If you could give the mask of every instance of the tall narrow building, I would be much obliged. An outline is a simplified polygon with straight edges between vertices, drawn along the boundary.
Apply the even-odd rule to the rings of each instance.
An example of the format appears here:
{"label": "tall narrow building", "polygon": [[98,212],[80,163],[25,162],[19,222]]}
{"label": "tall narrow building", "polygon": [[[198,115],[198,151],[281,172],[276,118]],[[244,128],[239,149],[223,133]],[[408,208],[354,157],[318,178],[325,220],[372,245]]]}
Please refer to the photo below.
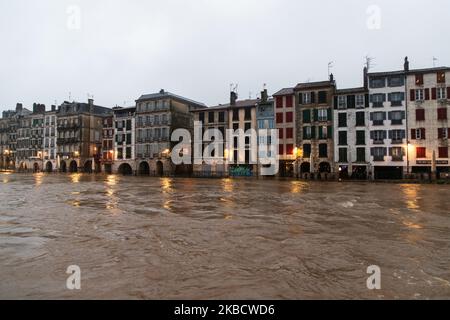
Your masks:
{"label": "tall narrow building", "polygon": [[312,173],[315,177],[322,178],[331,177],[330,173],[335,173],[334,159],[333,114],[333,98],[336,88],[335,80],[331,73],[329,81],[299,83],[294,89],[297,102],[296,107],[296,133],[298,148],[303,151],[301,155],[296,155],[296,170],[298,174],[302,176]]}

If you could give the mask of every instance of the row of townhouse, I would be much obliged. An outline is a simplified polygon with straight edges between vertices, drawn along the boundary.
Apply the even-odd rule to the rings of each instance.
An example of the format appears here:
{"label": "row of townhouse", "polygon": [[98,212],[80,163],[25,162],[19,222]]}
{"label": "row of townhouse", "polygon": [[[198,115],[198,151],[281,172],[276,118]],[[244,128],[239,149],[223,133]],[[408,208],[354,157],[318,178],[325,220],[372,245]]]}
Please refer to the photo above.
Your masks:
{"label": "row of townhouse", "polygon": [[[339,89],[332,73],[327,81],[306,82],[282,89],[270,96],[265,88],[258,99],[239,100],[236,92],[231,91],[229,102],[211,107],[199,102],[162,90],[157,93],[142,95],[132,107],[107,108],[95,105],[92,99],[87,103],[67,102],[46,112],[44,105],[35,104],[31,111],[18,104],[16,110],[4,112],[0,124],[0,136],[1,168],[69,172],[103,172],[150,175],[243,176],[260,176],[268,164],[254,161],[263,155],[279,155],[277,176],[307,178],[399,179],[411,175],[449,176],[449,152],[450,120],[448,116],[450,96],[450,68],[409,69],[409,62],[406,57],[403,69],[385,72],[370,72],[364,67],[362,87]],[[198,149],[202,158],[191,165],[175,165],[171,160],[172,150],[177,143],[170,140],[176,129],[184,129],[201,137],[200,141],[191,141],[192,151],[191,160]],[[252,135],[249,129],[262,133],[274,128],[278,134],[278,144],[269,137]],[[210,149],[211,142],[216,141],[217,132],[225,139],[218,149]],[[215,129],[213,136],[204,135],[209,129]],[[261,142],[269,143],[270,149],[261,148]],[[242,129],[246,135],[239,137],[235,132]],[[227,130],[231,130],[235,133],[227,136]]]}

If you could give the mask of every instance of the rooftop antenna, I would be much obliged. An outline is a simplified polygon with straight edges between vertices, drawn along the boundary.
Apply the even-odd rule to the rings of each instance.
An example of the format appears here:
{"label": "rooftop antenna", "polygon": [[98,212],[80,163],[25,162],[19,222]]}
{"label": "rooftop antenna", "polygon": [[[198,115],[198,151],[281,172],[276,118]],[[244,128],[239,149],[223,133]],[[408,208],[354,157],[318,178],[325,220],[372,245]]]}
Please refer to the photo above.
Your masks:
{"label": "rooftop antenna", "polygon": [[70,103],[71,97],[71,92],[69,92],[69,99],[68,99]]}
{"label": "rooftop antenna", "polygon": [[373,61],[375,60],[374,58],[369,56],[370,55],[366,55],[365,58],[365,66],[366,66],[368,71],[371,70],[372,66],[374,66]]}
{"label": "rooftop antenna", "polygon": [[265,82],[263,85],[263,90],[267,89],[267,85]]}
{"label": "rooftop antenna", "polygon": [[328,76],[330,76],[331,72],[331,70],[334,66],[334,61],[330,61],[329,63],[328,61]]}
{"label": "rooftop antenna", "polygon": [[439,59],[433,56],[433,67],[437,67],[436,66],[438,60]]}

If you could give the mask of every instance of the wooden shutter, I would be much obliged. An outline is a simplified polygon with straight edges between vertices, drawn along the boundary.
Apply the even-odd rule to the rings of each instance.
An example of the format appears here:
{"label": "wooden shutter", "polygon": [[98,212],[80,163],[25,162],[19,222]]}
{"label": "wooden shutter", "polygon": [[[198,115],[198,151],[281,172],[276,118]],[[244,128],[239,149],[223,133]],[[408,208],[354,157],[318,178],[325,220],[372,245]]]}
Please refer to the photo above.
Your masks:
{"label": "wooden shutter", "polygon": [[327,113],[328,121],[332,121],[333,119],[333,110],[332,108],[328,108],[327,111]]}
{"label": "wooden shutter", "polygon": [[328,139],[333,139],[333,128],[332,126],[328,126],[327,131],[328,129],[327,135],[328,133]]}
{"label": "wooden shutter", "polygon": [[447,99],[450,100],[450,87],[447,87]]}
{"label": "wooden shutter", "polygon": [[437,98],[437,90],[436,88],[432,88],[431,90],[432,96],[432,100],[436,100]]}
{"label": "wooden shutter", "polygon": [[313,126],[311,128],[311,138],[314,139],[315,139],[316,135],[316,128],[317,127]]}
{"label": "wooden shutter", "polygon": [[427,88],[425,90],[425,100],[430,100],[430,90],[431,89]]}
{"label": "wooden shutter", "polygon": [[425,128],[421,128],[421,139],[424,140],[426,139],[426,129]]}
{"label": "wooden shutter", "polygon": [[410,91],[410,99],[411,101],[415,101],[415,91],[416,90],[412,89]]}
{"label": "wooden shutter", "polygon": [[299,93],[299,104],[302,105],[303,103],[303,94],[301,93]]}
{"label": "wooden shutter", "polygon": [[314,121],[318,121],[318,109],[314,109]]}
{"label": "wooden shutter", "polygon": [[333,101],[334,99],[334,109],[338,109],[338,97],[336,96],[335,95]]}
{"label": "wooden shutter", "polygon": [[369,108],[369,94],[365,94],[365,108]]}
{"label": "wooden shutter", "polygon": [[314,104],[316,99],[315,98],[315,92],[311,92],[311,103]]}
{"label": "wooden shutter", "polygon": [[416,138],[416,129],[411,129],[411,135],[410,139],[413,140],[417,139]]}

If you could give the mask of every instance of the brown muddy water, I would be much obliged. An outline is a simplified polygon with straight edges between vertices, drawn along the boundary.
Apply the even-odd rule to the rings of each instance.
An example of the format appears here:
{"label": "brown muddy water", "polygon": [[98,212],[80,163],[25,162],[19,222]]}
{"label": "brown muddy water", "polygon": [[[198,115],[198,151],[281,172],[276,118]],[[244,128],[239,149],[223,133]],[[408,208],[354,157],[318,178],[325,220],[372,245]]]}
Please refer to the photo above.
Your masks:
{"label": "brown muddy water", "polygon": [[[81,175],[34,175],[0,174],[0,298],[7,299],[120,299],[301,299],[320,298],[405,299],[450,298],[450,186],[358,183],[323,183],[292,181],[222,180],[184,179]],[[81,269],[81,291],[71,291],[66,288],[66,268],[77,264]],[[381,267],[381,290],[367,290],[367,268],[370,264]]]}

